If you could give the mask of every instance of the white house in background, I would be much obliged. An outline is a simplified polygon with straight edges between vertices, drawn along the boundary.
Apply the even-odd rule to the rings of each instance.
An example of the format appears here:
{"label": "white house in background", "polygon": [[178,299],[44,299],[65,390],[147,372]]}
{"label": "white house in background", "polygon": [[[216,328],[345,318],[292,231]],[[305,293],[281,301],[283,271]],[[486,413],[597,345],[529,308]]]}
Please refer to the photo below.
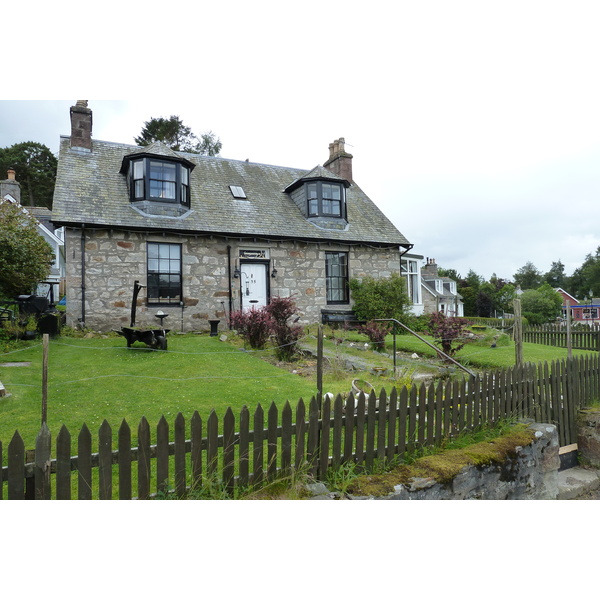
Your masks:
{"label": "white house in background", "polygon": [[438,271],[438,267],[434,259],[427,258],[426,265],[422,267],[421,272],[424,312],[428,313],[441,312],[447,316],[456,316],[460,317],[464,316],[462,297],[457,291],[457,283],[451,278],[439,275]]}
{"label": "white house in background", "polygon": [[64,240],[64,228],[55,228],[51,221],[51,211],[44,207],[23,207],[20,202],[21,196],[20,184],[16,179],[16,172],[12,169],[8,169],[6,180],[0,180],[0,203],[7,202],[19,206],[24,213],[32,216],[36,219],[38,232],[52,247],[55,259],[50,274],[45,282],[40,282],[36,291],[37,295],[43,296],[58,302],[61,294],[60,283],[64,281],[65,271]]}

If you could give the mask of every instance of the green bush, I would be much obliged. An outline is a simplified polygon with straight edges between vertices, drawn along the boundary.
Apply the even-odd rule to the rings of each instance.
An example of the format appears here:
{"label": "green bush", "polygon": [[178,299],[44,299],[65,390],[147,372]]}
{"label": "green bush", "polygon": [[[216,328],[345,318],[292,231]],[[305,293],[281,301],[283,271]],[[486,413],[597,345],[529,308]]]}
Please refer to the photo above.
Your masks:
{"label": "green bush", "polygon": [[401,321],[410,302],[406,291],[405,282],[399,274],[392,274],[390,278],[384,278],[376,279],[370,276],[366,276],[362,280],[351,279],[349,283],[354,303],[353,310],[359,320],[370,321],[377,319],[386,319],[393,318]]}
{"label": "green bush", "polygon": [[548,283],[545,283],[536,289],[525,290],[520,298],[521,301],[522,313],[531,324],[538,325],[553,321],[561,314],[562,300],[560,294],[553,289]]}
{"label": "green bush", "polygon": [[[405,325],[411,329],[412,331],[424,333],[429,333],[430,327],[429,329],[430,320],[428,314],[416,315],[409,314],[405,314],[400,321]],[[397,327],[397,334],[410,334],[405,328]]]}

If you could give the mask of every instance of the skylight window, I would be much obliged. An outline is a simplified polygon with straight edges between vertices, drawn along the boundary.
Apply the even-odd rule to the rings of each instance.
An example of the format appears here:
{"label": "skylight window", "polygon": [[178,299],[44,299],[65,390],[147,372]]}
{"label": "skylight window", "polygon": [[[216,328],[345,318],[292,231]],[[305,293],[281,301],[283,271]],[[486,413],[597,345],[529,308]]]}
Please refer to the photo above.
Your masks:
{"label": "skylight window", "polygon": [[229,186],[231,192],[234,198],[242,199],[246,199],[247,198],[246,194],[241,186],[236,186],[230,185],[232,186]]}

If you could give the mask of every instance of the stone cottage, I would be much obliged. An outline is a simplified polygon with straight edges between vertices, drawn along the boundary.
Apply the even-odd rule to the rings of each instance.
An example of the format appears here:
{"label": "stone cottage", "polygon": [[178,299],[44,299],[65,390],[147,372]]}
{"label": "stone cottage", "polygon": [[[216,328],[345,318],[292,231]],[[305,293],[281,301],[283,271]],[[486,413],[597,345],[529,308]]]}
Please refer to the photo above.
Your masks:
{"label": "stone cottage", "polygon": [[61,136],[52,218],[55,225],[65,226],[67,324],[105,330],[128,325],[135,281],[143,286],[137,298],[137,326],[156,327],[158,310],[166,313],[165,328],[188,331],[208,329],[208,320],[221,319],[222,327],[232,311],[266,305],[273,296],[294,297],[302,324],[321,321],[324,315],[351,311],[352,303],[348,283],[350,278],[385,277],[401,272],[401,256],[413,247],[352,179],[352,157],[341,138],[329,145],[329,156],[323,165],[307,170],[177,152],[159,142],[143,147],[92,139],[92,111],[84,100],[71,107],[71,136]]}
{"label": "stone cottage", "polygon": [[424,309],[425,313],[441,312],[448,317],[460,317],[464,316],[464,309],[461,295],[457,292],[457,282],[450,278],[439,275],[437,263],[434,259],[427,258],[426,263],[421,269],[422,289],[422,294]]}

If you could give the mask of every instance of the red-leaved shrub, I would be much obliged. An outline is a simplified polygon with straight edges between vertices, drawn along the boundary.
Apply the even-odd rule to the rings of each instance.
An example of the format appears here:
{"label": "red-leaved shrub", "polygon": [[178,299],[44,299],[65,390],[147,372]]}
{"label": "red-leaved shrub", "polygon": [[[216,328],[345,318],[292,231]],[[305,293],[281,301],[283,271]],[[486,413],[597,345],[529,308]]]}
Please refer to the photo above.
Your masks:
{"label": "red-leaved shrub", "polygon": [[252,349],[263,349],[273,330],[274,322],[272,317],[265,307],[258,309],[252,308],[246,311],[236,311],[230,314],[230,324],[231,328],[237,331],[239,335],[245,339]]}
{"label": "red-leaved shrub", "polygon": [[303,332],[302,326],[289,322],[296,311],[296,305],[292,298],[273,297],[267,306],[257,309],[253,308],[247,311],[237,311],[232,313],[230,319],[230,326],[254,349],[263,349],[271,336],[275,337],[275,353],[279,360],[291,360],[298,351],[298,342]]}

